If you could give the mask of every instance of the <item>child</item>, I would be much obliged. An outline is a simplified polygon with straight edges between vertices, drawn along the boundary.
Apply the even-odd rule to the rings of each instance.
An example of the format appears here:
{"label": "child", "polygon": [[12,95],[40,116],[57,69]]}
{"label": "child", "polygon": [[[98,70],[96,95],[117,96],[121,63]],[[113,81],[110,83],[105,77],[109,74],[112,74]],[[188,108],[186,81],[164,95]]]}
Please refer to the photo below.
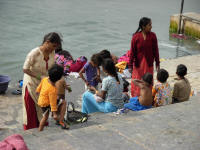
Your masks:
{"label": "child", "polygon": [[[66,108],[67,102],[65,99],[65,90],[69,90],[67,91],[70,92],[72,91],[70,86],[66,84],[66,82],[64,76],[62,76],[62,78],[56,82],[55,87],[56,85],[57,93],[57,105],[60,106],[61,104],[61,107],[58,107],[58,114],[60,114],[60,119],[61,121],[65,119],[64,118],[65,113],[60,113],[61,111],[66,112]],[[59,125],[60,125],[59,121],[57,121],[56,124]]]}
{"label": "child", "polygon": [[183,77],[187,74],[187,67],[185,65],[181,64],[177,66],[177,68],[176,73],[178,77],[177,81],[178,80],[174,85],[173,96],[172,94],[173,103],[181,102],[189,100],[189,98],[191,91],[191,87],[189,82],[187,78]]}
{"label": "child", "polygon": [[169,76],[168,72],[164,69],[160,69],[157,73],[157,81],[158,81],[155,85],[152,90],[152,95],[154,99],[154,106],[157,107],[170,104],[172,103],[172,93],[171,95],[172,91],[171,88],[167,81],[167,80]]}
{"label": "child", "polygon": [[138,98],[137,96],[129,99],[130,102],[124,105],[125,110],[126,109],[130,109],[134,111],[138,111],[148,109],[152,107],[153,98],[152,97],[152,91],[151,89],[153,77],[152,74],[148,73],[147,73],[143,75],[142,80],[135,79],[131,82],[134,82],[135,85],[140,87],[140,95]]}
{"label": "child", "polygon": [[[81,78],[82,78],[85,83],[88,89],[91,86],[95,87],[97,90],[98,84],[98,82],[101,82],[100,76],[99,61],[99,55],[97,54],[93,54],[90,61],[85,64],[84,67],[80,70],[79,74]],[[86,80],[85,77],[83,75],[84,71],[86,75]]]}
{"label": "child", "polygon": [[48,70],[48,74],[49,76],[42,79],[41,83],[39,85],[36,90],[37,93],[39,93],[38,105],[42,108],[43,113],[43,117],[40,122],[39,129],[39,131],[42,131],[47,120],[48,120],[50,108],[53,114],[53,117],[56,121],[59,120],[59,124],[60,124],[62,129],[68,129],[69,127],[68,125],[63,122],[63,117],[58,118],[57,112],[59,108],[60,112],[60,116],[64,116],[65,115],[66,105],[66,101],[65,103],[61,103],[61,104],[58,108],[57,101],[57,90],[55,84],[58,80],[60,80],[63,74],[63,68],[60,66],[55,64]]}
{"label": "child", "polygon": [[90,87],[90,90],[94,91],[96,94],[96,96],[93,96],[95,95],[91,93],[86,91],[83,95],[82,104],[82,112],[85,113],[102,112],[107,113],[117,111],[117,109],[119,109],[123,107],[124,103],[122,95],[123,95],[123,81],[121,75],[119,75],[116,71],[116,69],[112,60],[113,59],[108,58],[106,59],[104,59],[102,64],[103,70],[107,75],[107,77],[103,79],[101,91],[97,91],[97,89],[93,87]]}

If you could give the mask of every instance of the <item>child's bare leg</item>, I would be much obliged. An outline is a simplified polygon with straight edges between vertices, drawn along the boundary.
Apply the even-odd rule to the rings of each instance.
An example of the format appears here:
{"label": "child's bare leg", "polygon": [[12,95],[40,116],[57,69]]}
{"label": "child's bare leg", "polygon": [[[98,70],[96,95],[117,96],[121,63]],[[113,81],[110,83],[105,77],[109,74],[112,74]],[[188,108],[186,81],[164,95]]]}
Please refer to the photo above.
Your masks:
{"label": "child's bare leg", "polygon": [[66,101],[64,100],[59,107],[60,111],[60,113],[59,124],[60,124],[62,129],[69,129],[70,128],[68,124],[64,122],[64,116],[66,112]]}
{"label": "child's bare leg", "polygon": [[60,112],[60,116],[59,121],[62,122],[63,122],[66,111],[66,101],[64,99],[59,107]]}
{"label": "child's bare leg", "polygon": [[49,111],[47,111],[44,115],[40,122],[39,129],[39,131],[42,131],[45,125],[47,120],[48,120],[49,115]]}

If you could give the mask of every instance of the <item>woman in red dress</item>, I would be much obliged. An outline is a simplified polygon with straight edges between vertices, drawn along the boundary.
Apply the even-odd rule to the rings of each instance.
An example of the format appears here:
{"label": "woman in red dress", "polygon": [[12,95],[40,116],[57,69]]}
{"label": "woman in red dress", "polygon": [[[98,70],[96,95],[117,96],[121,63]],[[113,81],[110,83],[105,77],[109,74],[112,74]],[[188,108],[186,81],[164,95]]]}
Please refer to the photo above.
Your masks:
{"label": "woman in red dress", "polygon": [[[141,78],[144,74],[148,72],[152,74],[153,76],[153,68],[154,60],[156,63],[156,70],[158,71],[160,67],[159,54],[157,38],[155,33],[153,32],[151,32],[152,24],[151,19],[146,17],[144,17],[140,19],[139,26],[137,30],[133,35],[131,43],[130,55],[129,62],[129,68],[132,73],[132,79],[141,79]],[[140,91],[138,87],[133,84],[135,83],[131,82],[131,95],[132,97],[139,96]]]}

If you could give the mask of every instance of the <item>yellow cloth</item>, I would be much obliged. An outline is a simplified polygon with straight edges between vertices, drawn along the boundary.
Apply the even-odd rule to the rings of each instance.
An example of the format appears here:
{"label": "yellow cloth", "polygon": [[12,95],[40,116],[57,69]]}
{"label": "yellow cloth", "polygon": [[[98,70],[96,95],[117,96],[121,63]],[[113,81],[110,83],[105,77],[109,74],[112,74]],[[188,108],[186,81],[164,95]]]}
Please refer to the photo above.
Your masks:
{"label": "yellow cloth", "polygon": [[46,78],[43,78],[36,90],[36,92],[41,93],[39,94],[38,105],[41,107],[46,107],[50,105],[51,109],[51,111],[57,111],[57,91],[56,87],[51,84],[48,79],[48,77],[44,77]]}
{"label": "yellow cloth", "polygon": [[123,73],[123,71],[126,67],[127,66],[127,62],[123,61],[118,63],[114,66],[118,68],[120,73]]}

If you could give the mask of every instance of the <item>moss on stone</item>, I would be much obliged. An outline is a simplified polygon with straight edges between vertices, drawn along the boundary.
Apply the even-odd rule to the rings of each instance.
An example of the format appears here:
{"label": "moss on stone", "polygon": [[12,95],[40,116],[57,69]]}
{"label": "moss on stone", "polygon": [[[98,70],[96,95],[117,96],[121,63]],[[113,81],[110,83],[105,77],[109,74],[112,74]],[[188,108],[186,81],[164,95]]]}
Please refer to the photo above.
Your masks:
{"label": "moss on stone", "polygon": [[185,27],[184,31],[185,35],[186,35],[190,36],[194,38],[199,38],[200,40],[200,31],[197,30],[191,27]]}
{"label": "moss on stone", "polygon": [[177,33],[178,29],[178,23],[177,25],[176,21],[170,21],[170,27],[169,32],[172,33]]}

